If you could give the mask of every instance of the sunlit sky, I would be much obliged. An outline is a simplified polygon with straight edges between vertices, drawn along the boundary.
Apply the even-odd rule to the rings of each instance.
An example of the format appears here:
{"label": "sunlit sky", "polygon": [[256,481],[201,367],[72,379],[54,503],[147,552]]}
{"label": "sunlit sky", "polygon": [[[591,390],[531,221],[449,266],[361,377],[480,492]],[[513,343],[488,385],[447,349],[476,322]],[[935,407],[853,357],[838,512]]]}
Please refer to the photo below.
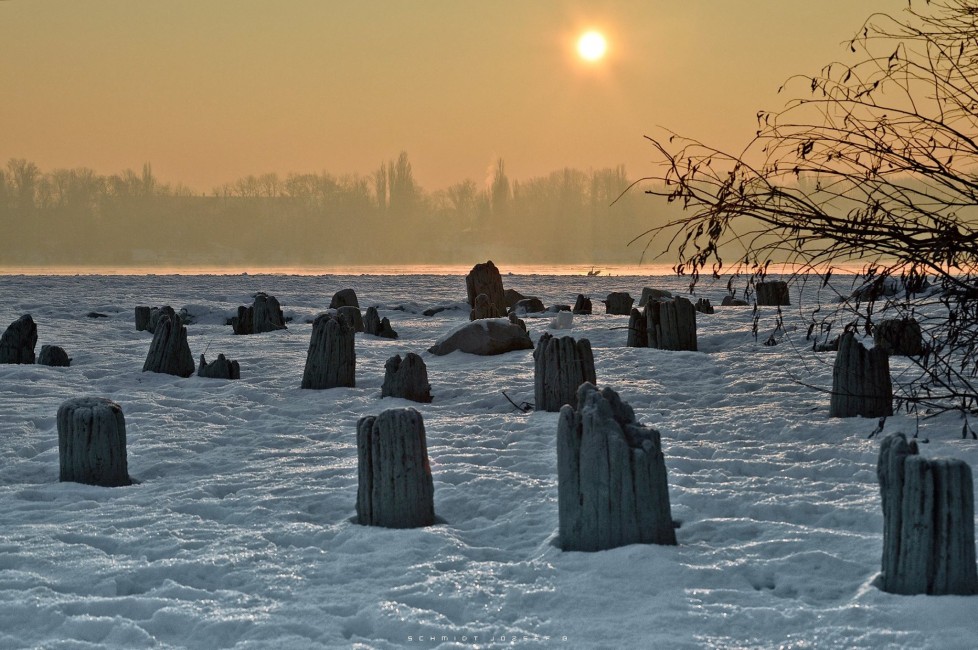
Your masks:
{"label": "sunlit sky", "polygon": [[[248,174],[302,172],[369,173],[401,151],[408,151],[416,179],[427,189],[437,189],[467,178],[481,181],[494,160],[501,157],[511,178],[527,178],[567,166],[585,169],[624,164],[633,179],[648,170],[652,153],[643,136],[662,126],[729,150],[739,150],[755,130],[757,109],[779,107],[786,98],[776,90],[792,73],[814,73],[824,64],[848,56],[843,44],[873,11],[902,11],[906,0],[744,0],[493,1],[425,0],[335,2],[326,0],[0,0],[0,163],[14,157],[31,159],[43,169],[84,166],[109,174],[151,163],[158,178],[204,192]],[[602,32],[607,40],[607,55],[594,63],[578,56],[576,39],[590,28]]]}

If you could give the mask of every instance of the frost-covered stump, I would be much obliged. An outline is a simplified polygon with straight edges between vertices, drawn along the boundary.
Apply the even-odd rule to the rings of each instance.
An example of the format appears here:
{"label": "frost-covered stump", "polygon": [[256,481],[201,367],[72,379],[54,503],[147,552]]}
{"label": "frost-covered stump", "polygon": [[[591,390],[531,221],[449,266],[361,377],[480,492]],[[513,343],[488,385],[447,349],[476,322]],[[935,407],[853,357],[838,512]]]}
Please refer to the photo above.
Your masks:
{"label": "frost-covered stump", "polygon": [[502,315],[490,299],[488,295],[483,293],[478,295],[475,299],[474,305],[469,315],[469,320],[472,321],[485,319],[498,318]]}
{"label": "frost-covered stump", "polygon": [[57,424],[59,444],[60,481],[111,487],[130,485],[132,481],[128,475],[125,422],[121,407],[108,399],[92,397],[68,399],[59,408],[57,414]]}
{"label": "frost-covered stump", "polygon": [[540,338],[533,352],[535,367],[535,409],[541,411],[558,412],[564,404],[577,407],[578,389],[584,382],[596,383],[596,375],[592,350],[589,339],[582,339],[578,341],[571,337],[555,337],[545,332]]}
{"label": "frost-covered stump", "polygon": [[694,303],[694,308],[697,312],[707,314],[714,314],[715,310],[711,303],[709,299],[705,298],[699,298],[695,304]]}
{"label": "frost-covered stump", "polygon": [[873,330],[874,347],[880,348],[891,355],[918,356],[924,353],[922,330],[917,320],[913,318],[904,318],[902,319],[887,319],[879,321],[875,326]]}
{"label": "frost-covered stump", "polygon": [[381,318],[375,305],[367,308],[363,318],[364,324],[364,331],[368,334],[384,338],[394,339],[398,339],[398,334],[392,327],[388,318],[386,317]]}
{"label": "frost-covered stump", "polygon": [[412,528],[432,525],[435,521],[433,498],[433,483],[427,451],[425,431],[421,414],[413,408],[384,410],[380,415],[361,418],[357,426],[358,468],[357,515],[359,524],[395,528]]}
{"label": "frost-covered stump", "polygon": [[966,462],[956,459],[926,459],[918,455],[916,444],[908,443],[904,434],[898,433],[886,437],[882,443],[877,467],[884,517],[884,526],[881,583],[882,590],[895,594],[966,595],[978,594],[978,571],[976,561],[972,471]]}
{"label": "frost-covered stump", "polygon": [[210,363],[206,362],[205,356],[201,353],[197,374],[199,377],[208,378],[216,378],[233,380],[240,379],[240,365],[238,361],[234,360],[228,360],[224,354],[219,354],[217,358]]}
{"label": "frost-covered stump", "polygon": [[590,299],[582,294],[578,294],[572,311],[574,314],[583,315],[588,315],[592,314],[592,303]]}
{"label": "frost-covered stump", "polygon": [[35,364],[35,348],[37,340],[37,327],[30,314],[25,314],[10,324],[0,337],[0,363],[9,364]]}
{"label": "frost-covered stump", "polygon": [[231,324],[235,335],[247,335],[279,330],[287,329],[283,312],[277,299],[273,296],[260,292],[255,295],[252,306],[239,306],[236,317],[232,318]]}
{"label": "frost-covered stump", "polygon": [[66,352],[62,347],[54,345],[43,345],[37,359],[37,364],[55,367],[69,367],[71,361]]}
{"label": "frost-covered stump", "polygon": [[195,367],[187,339],[187,331],[185,327],[177,316],[171,317],[164,314],[154,328],[154,334],[147,357],[142,370],[175,375],[182,377],[190,377],[195,372]]}
{"label": "frost-covered stump", "polygon": [[338,309],[342,307],[350,306],[359,309],[360,305],[355,290],[351,288],[346,288],[338,291],[332,297],[329,307],[331,309]]}
{"label": "frost-covered stump", "polygon": [[559,531],[559,546],[565,551],[597,551],[635,543],[677,544],[671,513],[666,470],[658,431],[637,423],[632,409],[610,387],[599,390],[592,384],[586,382],[578,389],[577,410],[566,404],[560,411],[557,439]]}
{"label": "frost-covered stump", "polygon": [[432,401],[426,366],[422,358],[414,353],[407,353],[403,361],[400,355],[396,355],[388,359],[385,365],[385,375],[382,386],[382,397],[388,396],[402,398],[422,403],[428,403]]}
{"label": "frost-covered stump", "polygon": [[505,315],[508,309],[504,290],[501,275],[494,263],[490,260],[482,264],[476,264],[466,277],[467,301],[471,308],[476,308],[476,298],[481,294],[485,294],[499,316]]}
{"label": "frost-covered stump", "polygon": [[785,281],[769,281],[756,283],[756,301],[758,306],[786,306],[790,304],[788,285]]}
{"label": "frost-covered stump", "polygon": [[149,330],[150,326],[151,308],[148,306],[136,306],[134,310],[135,331],[145,331]]}
{"label": "frost-covered stump", "polygon": [[855,337],[853,333],[847,332],[840,337],[838,351],[833,368],[833,383],[830,401],[830,417],[880,417],[892,415],[892,387],[887,353],[882,349],[877,347],[867,350]]}
{"label": "frost-covered stump", "polygon": [[301,385],[303,389],[325,389],[339,387],[355,387],[355,331],[341,319],[331,314],[320,314],[314,322]]}
{"label": "frost-covered stump", "polygon": [[677,351],[681,350],[692,351],[697,351],[696,310],[690,301],[682,297],[676,297],[668,301],[650,301],[646,306],[646,310],[648,337],[648,346],[652,348]]}
{"label": "frost-covered stump", "polygon": [[626,292],[611,292],[607,297],[605,301],[606,309],[606,314],[613,315],[629,315],[635,300]]}
{"label": "frost-covered stump", "polygon": [[640,310],[633,308],[630,314],[626,344],[627,347],[635,347],[644,348],[648,347],[648,339],[647,320],[646,309]]}

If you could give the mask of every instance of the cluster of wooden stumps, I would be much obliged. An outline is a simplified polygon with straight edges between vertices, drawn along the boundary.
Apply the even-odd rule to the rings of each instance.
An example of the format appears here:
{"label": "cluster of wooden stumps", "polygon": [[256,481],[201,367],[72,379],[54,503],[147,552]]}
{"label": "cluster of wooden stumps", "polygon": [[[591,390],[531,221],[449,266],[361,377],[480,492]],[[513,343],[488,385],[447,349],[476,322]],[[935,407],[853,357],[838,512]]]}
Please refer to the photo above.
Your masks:
{"label": "cluster of wooden stumps", "polygon": [[[590,341],[543,334],[534,349],[534,390],[537,410],[559,412],[556,437],[558,493],[559,547],[566,551],[597,551],[634,543],[677,544],[671,512],[666,468],[659,432],[637,422],[633,410],[611,388],[598,389]],[[970,466],[956,459],[924,459],[902,433],[883,439],[877,469],[885,522],[879,588],[896,594],[978,594],[975,551],[973,481]],[[436,523],[433,481],[422,414],[412,408],[395,408],[357,422],[358,485],[355,518],[360,524],[396,528],[429,526]],[[111,487],[131,485],[127,465],[125,420],[119,405],[102,398],[83,397],[65,401],[57,412],[61,480]],[[874,348],[867,350],[850,332],[841,336],[834,369],[831,416],[881,416],[893,413],[887,355],[923,353],[924,347],[917,324],[906,319],[877,325]],[[355,295],[337,293],[331,310],[315,320],[302,381],[303,389],[354,386],[356,322],[341,310],[357,308]],[[644,291],[640,313],[627,295],[608,298],[609,309],[630,310],[629,344],[669,350],[696,350],[696,313],[712,313],[711,305]],[[170,308],[137,308],[137,322],[155,334],[144,369],[186,376],[194,370],[181,317]],[[420,356],[412,353],[388,359],[381,396],[395,396],[423,403],[432,401],[426,368]],[[32,360],[36,327],[27,315],[14,323],[0,340],[0,359]],[[239,311],[239,328],[266,331],[285,327],[277,301],[260,293],[254,306]],[[495,309],[502,283],[490,261],[467,284],[474,310],[478,301]],[[209,365],[201,355],[199,375],[238,378],[239,366],[221,355]],[[787,289],[776,284],[757,292],[758,304],[787,305]],[[366,316],[374,329],[384,329],[375,309]],[[591,308],[580,295],[574,311]]]}
{"label": "cluster of wooden stumps", "polygon": [[38,355],[34,351],[38,340],[37,327],[30,314],[25,314],[10,324],[0,337],[0,364],[34,364],[65,367],[69,366],[71,361],[64,349],[55,345],[43,345]]}

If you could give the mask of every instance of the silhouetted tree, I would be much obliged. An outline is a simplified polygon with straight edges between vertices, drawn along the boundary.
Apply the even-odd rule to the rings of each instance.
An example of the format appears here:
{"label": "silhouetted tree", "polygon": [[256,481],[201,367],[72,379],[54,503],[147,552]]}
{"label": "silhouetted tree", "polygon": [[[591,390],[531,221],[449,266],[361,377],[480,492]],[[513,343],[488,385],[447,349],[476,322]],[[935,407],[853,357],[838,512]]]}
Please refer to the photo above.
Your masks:
{"label": "silhouetted tree", "polygon": [[[682,204],[685,215],[646,233],[678,253],[677,273],[690,274],[693,285],[703,270],[718,275],[733,250],[735,271],[743,272],[748,292],[777,263],[790,263],[794,282],[819,274],[824,283],[843,264],[863,265],[859,281],[869,285],[835,309],[814,309],[809,336],[834,329],[871,329],[874,310],[895,281],[900,294],[884,298],[892,309],[925,319],[925,338],[930,341],[929,353],[917,359],[918,374],[903,383],[898,401],[910,410],[925,408],[978,413],[978,227],[978,177],[978,0],[911,0],[909,7],[895,15],[876,14],[868,19],[849,44],[854,62],[829,64],[814,76],[789,79],[788,88],[801,84],[805,90],[778,112],[759,111],[757,135],[739,155],[729,155],[695,141],[677,137],[649,138],[664,160],[664,171],[649,192]],[[928,281],[937,285],[927,300],[918,297]]]}

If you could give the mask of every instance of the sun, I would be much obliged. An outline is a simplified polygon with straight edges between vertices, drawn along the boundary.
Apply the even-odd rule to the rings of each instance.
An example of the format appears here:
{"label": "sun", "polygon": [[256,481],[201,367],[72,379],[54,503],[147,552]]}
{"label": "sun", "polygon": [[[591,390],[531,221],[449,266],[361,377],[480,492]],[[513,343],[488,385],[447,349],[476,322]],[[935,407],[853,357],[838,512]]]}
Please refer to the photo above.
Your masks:
{"label": "sun", "polygon": [[607,50],[607,42],[604,36],[599,32],[591,30],[584,33],[580,36],[577,42],[577,51],[580,57],[586,61],[595,62],[603,58]]}

